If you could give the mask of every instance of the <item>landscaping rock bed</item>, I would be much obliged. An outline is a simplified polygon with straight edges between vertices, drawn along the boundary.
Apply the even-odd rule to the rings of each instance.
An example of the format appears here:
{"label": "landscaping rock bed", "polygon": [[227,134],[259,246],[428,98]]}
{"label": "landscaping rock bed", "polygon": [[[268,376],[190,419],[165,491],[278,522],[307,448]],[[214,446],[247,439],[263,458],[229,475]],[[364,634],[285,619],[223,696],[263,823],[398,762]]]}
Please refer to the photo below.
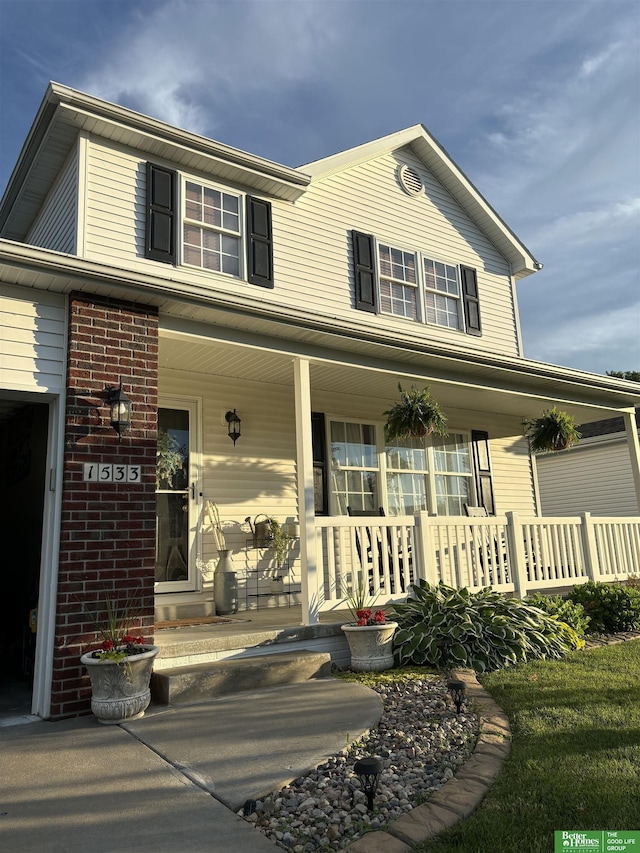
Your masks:
{"label": "landscaping rock bed", "polygon": [[[478,716],[464,709],[457,715],[446,688],[446,681],[434,676],[423,676],[372,687],[382,696],[383,713],[377,728],[305,777],[299,778],[275,794],[257,802],[255,812],[245,817],[278,845],[295,853],[343,849],[367,831],[382,828],[428,798],[449,779],[471,754],[478,734]],[[366,797],[353,771],[354,761],[367,755],[375,755],[383,760],[384,766],[372,813],[367,810]]]}

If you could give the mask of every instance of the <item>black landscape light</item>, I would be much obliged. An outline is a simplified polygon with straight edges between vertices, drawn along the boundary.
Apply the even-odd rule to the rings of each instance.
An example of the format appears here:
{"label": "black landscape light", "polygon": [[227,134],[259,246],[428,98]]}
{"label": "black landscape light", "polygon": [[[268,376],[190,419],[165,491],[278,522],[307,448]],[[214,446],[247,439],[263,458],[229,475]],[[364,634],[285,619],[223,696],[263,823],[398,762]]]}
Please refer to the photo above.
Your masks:
{"label": "black landscape light", "polygon": [[132,405],[130,400],[122,389],[122,381],[121,379],[118,387],[111,387],[107,389],[107,397],[110,408],[110,423],[113,429],[117,432],[119,437],[131,426],[131,419]]}
{"label": "black landscape light", "polygon": [[465,692],[466,686],[464,682],[459,680],[452,680],[447,683],[447,688],[456,707],[456,711],[459,715],[461,707],[465,700]]}
{"label": "black landscape light", "polygon": [[381,759],[373,757],[368,757],[357,760],[354,766],[354,771],[359,779],[366,796],[369,810],[373,810],[373,799],[378,786],[381,774],[384,766]]}

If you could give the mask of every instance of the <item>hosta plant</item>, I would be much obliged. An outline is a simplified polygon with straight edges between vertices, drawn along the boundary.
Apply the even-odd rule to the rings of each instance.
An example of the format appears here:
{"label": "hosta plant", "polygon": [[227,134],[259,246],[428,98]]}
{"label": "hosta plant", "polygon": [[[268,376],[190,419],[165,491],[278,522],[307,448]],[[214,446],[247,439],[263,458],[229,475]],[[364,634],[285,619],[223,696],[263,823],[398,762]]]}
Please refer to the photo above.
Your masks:
{"label": "hosta plant", "polygon": [[394,642],[396,659],[399,665],[430,665],[444,670],[456,667],[470,667],[480,672],[493,670],[537,658],[561,658],[569,651],[581,646],[582,642],[574,630],[564,623],[517,599],[510,599],[488,587],[475,593],[465,588],[455,589],[440,583],[436,586],[421,581],[414,585],[406,602],[394,606],[393,617],[399,625]]}
{"label": "hosta plant", "polygon": [[581,604],[590,620],[589,630],[594,633],[613,633],[623,631],[640,629],[640,591],[629,586],[589,581],[582,585],[576,585],[568,596],[571,601]]}

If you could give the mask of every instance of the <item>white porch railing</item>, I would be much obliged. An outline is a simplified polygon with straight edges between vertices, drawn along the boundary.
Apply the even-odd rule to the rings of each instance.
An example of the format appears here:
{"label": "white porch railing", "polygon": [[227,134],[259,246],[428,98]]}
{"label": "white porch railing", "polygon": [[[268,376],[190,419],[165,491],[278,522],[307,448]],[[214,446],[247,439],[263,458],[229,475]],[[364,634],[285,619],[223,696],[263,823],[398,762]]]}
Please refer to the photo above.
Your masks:
{"label": "white porch railing", "polygon": [[622,580],[640,571],[640,517],[592,517],[587,513],[574,517],[526,517],[511,513],[497,517],[434,517],[422,512],[416,517],[316,518],[317,555],[321,585],[317,592],[318,610],[344,609],[347,594],[367,579],[378,606],[404,599],[410,584],[420,577],[434,584],[441,580],[448,585],[476,590],[487,586],[522,597],[537,590],[553,590],[589,580],[602,581]]}

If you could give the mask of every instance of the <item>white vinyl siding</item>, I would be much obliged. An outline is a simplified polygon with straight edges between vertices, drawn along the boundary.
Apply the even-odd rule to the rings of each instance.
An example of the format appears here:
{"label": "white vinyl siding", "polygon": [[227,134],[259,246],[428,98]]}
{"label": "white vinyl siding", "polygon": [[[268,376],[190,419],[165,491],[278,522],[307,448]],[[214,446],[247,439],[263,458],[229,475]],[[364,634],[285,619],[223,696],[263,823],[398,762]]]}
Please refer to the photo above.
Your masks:
{"label": "white vinyl siding", "polygon": [[[287,301],[304,308],[311,298],[316,310],[321,296],[323,313],[388,332],[396,340],[405,334],[467,347],[471,349],[517,355],[517,334],[509,264],[423,164],[409,149],[402,149],[397,156],[388,154],[318,181],[291,207],[273,203],[275,291],[285,291]],[[426,326],[409,319],[384,313],[374,316],[354,309],[351,230],[374,235],[381,244],[423,253],[427,257],[467,266],[477,270],[483,336],[466,335],[463,331],[432,325]],[[425,192],[419,197],[408,197],[397,184],[396,168],[400,160],[417,169],[425,184]]]}
{"label": "white vinyl siding", "polygon": [[72,254],[76,252],[76,237],[78,190],[78,150],[74,148],[64,165],[57,180],[48,195],[28,234],[25,242],[35,246],[60,252]]}
{"label": "white vinyl siding", "polygon": [[638,510],[626,437],[618,440],[595,443],[589,446],[583,445],[562,453],[537,456],[536,463],[539,488],[543,516],[564,516],[587,512],[600,516],[628,516],[638,514]]}
{"label": "white vinyl siding", "polygon": [[24,291],[4,284],[0,284],[0,386],[5,389],[43,391],[59,393],[65,386],[66,325],[65,299],[63,295],[47,292],[38,292],[36,299],[24,298]]}
{"label": "white vinyl siding", "polygon": [[[197,491],[202,493],[199,503],[200,528],[196,541],[196,550],[207,588],[211,586],[213,568],[218,558],[212,534],[203,520],[204,501],[209,500],[217,504],[225,532],[227,545],[233,552],[234,569],[239,573],[241,590],[240,603],[244,607],[244,572],[259,565],[265,572],[261,579],[267,581],[273,554],[271,550],[256,551],[247,547],[250,534],[245,527],[245,518],[263,514],[272,515],[283,523],[296,523],[298,515],[296,486],[294,401],[292,387],[161,368],[159,376],[159,397],[201,399],[202,441],[201,468]],[[224,413],[234,407],[241,418],[241,436],[234,445],[228,436]],[[160,349],[170,351],[171,343],[161,338]],[[293,570],[299,584],[299,561]],[[294,546],[291,557],[300,553]]]}
{"label": "white vinyl siding", "polygon": [[[398,185],[396,171],[399,159],[390,153],[312,184],[295,204],[272,199],[274,290],[259,293],[260,301],[280,306],[285,311],[289,306],[390,334],[395,341],[404,334],[464,346],[471,349],[517,355],[516,328],[509,265],[490,242],[409,148],[400,150],[400,159],[419,171],[427,187],[421,196],[410,198]],[[385,245],[414,249],[429,257],[477,269],[483,335],[477,338],[451,328],[424,325],[404,317],[387,314],[367,315],[354,309],[351,233],[353,229],[373,234]],[[208,290],[256,299],[255,288],[224,275],[188,267],[161,267],[144,257],[145,233],[145,165],[148,157],[93,136],[87,149],[86,257],[103,263],[170,275],[176,289],[197,287],[202,293]],[[204,177],[181,169],[180,177],[200,181]],[[230,187],[229,192],[242,191],[242,187]]]}

